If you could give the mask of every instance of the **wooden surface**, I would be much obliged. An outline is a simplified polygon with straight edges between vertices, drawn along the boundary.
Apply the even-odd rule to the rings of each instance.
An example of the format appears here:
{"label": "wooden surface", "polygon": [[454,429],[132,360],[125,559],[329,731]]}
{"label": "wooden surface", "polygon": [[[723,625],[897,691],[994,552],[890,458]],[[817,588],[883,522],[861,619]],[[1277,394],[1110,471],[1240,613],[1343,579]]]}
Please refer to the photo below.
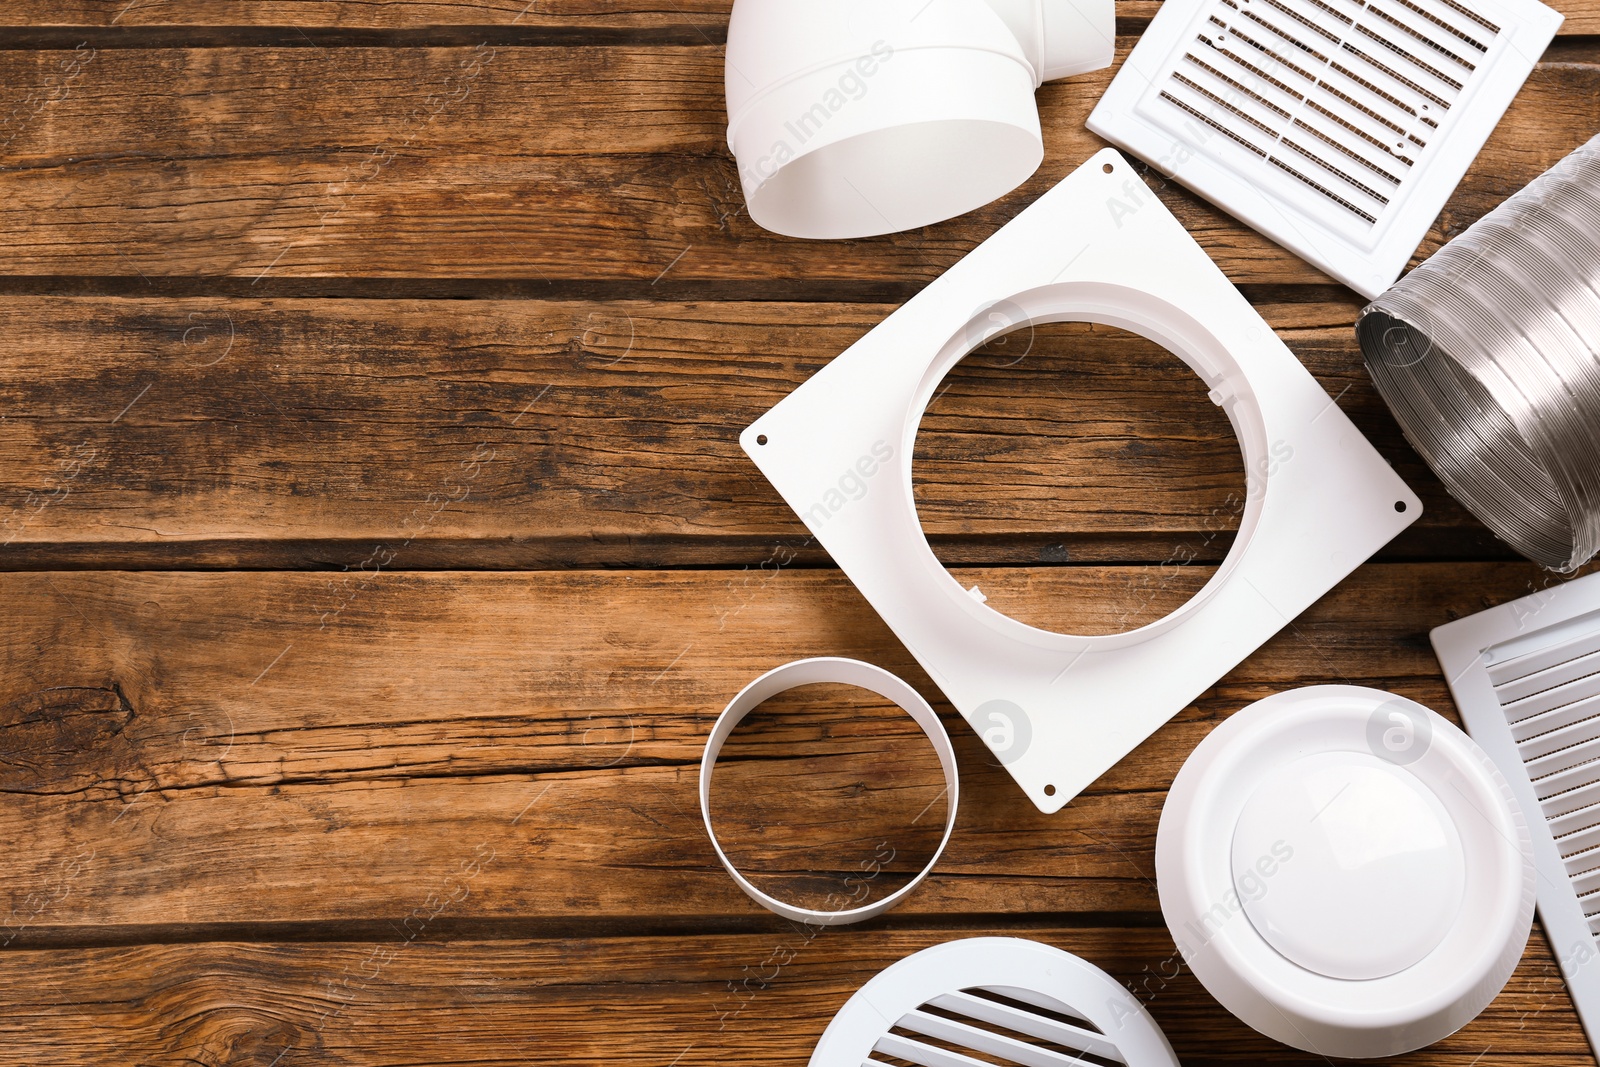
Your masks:
{"label": "wooden surface", "polygon": [[[935,875],[883,920],[819,933],[780,922],[745,899],[716,863],[696,811],[698,760],[710,724],[729,696],[762,670],[805,654],[856,655],[937,691],[737,448],[736,433],[1100,146],[1082,125],[1110,70],[1041,90],[1047,161],[1023,189],[969,216],[913,233],[826,245],[782,239],[749,222],[723,141],[721,49],[727,0],[353,3],[333,0],[14,0],[0,20],[0,450],[0,910],[0,1065],[803,1064],[826,1021],[858,984],[913,949],[973,933],[1028,935],[1079,953],[1130,984],[1189,1064],[1319,1063],[1256,1035],[1218,1006],[1180,965],[1157,908],[1152,843],[1166,788],[1196,742],[1243,704],[1290,686],[1341,681],[1385,687],[1453,714],[1426,631],[1552,581],[1512,555],[1451,501],[1406,445],[1358,363],[1355,295],[1154,174],[1159,194],[1426,503],[1422,520],[1055,816],[1039,816],[942,700],[964,774],[957,832]],[[1183,600],[1226,552],[1244,472],[1228,425],[1177,361],[1144,341],[1101,328],[1059,325],[989,347],[964,362],[925,419],[915,459],[919,511],[939,557],[1012,615],[1054,629],[1097,633],[1155,618]],[[867,892],[892,892],[935,848],[944,816],[939,768],[903,715],[833,687],[772,702],[728,744],[713,800],[729,852],[767,889],[819,905],[871,856],[894,852]],[[1564,0],[1565,26],[1428,237],[1429,251],[1600,129],[1600,3]],[[1481,1017],[1408,1065],[1592,1063],[1547,945],[1537,932],[1513,981]],[[1118,4],[1121,56],[1157,9],[1137,0]]]}

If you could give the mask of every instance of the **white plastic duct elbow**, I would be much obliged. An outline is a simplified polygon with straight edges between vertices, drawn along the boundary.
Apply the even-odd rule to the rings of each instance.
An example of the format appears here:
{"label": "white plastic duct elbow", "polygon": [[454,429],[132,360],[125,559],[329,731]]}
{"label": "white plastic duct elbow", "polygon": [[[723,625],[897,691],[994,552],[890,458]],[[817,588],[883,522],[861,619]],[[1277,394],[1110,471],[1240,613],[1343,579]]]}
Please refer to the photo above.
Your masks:
{"label": "white plastic duct elbow", "polygon": [[1042,83],[1110,65],[1114,48],[1114,0],[735,0],[729,29],[725,72],[729,138],[751,216],[759,225],[784,235],[822,239],[861,237],[920,227],[970,211],[1014,189],[1036,171],[1044,154],[1034,90]]}

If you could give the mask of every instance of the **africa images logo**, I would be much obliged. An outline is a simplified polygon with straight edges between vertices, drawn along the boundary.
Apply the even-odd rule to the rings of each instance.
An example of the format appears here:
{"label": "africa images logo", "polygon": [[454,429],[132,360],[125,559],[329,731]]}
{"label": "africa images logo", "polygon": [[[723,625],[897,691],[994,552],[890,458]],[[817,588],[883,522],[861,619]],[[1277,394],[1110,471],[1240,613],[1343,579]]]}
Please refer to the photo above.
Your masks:
{"label": "africa images logo", "polygon": [[746,186],[753,189],[763,183],[799,154],[798,149],[816,137],[831,120],[851,102],[862,100],[869,88],[869,81],[892,56],[894,50],[886,41],[878,40],[872,46],[869,52],[857,58],[822,96],[807,109],[783,124],[790,137],[777,140],[766,154],[754,160],[740,171]]}
{"label": "africa images logo", "polygon": [[1433,730],[1432,717],[1426,710],[1408,700],[1396,699],[1384,703],[1370,714],[1366,727],[1366,738],[1369,750],[1377,757],[1398,766],[1405,766],[1421,758],[1429,749]]}
{"label": "africa images logo", "polygon": [[1022,707],[1008,700],[994,699],[979,706],[973,714],[972,723],[992,752],[1002,765],[1010,765],[1023,756],[1031,744],[1031,721]]}
{"label": "africa images logo", "polygon": [[1242,867],[1234,873],[1233,886],[1209,909],[1199,916],[1198,924],[1192,920],[1185,923],[1184,932],[1195,937],[1194,948],[1183,942],[1177,946],[1186,957],[1215,938],[1227,923],[1244,910],[1247,904],[1258,902],[1268,894],[1270,880],[1294,857],[1294,848],[1280,838],[1252,864]]}
{"label": "africa images logo", "polygon": [[886,441],[880,439],[872,445],[869,452],[862,455],[842,472],[831,487],[824,492],[821,498],[804,512],[802,518],[814,532],[850,503],[862,499],[868,491],[868,483],[894,455],[894,450]]}

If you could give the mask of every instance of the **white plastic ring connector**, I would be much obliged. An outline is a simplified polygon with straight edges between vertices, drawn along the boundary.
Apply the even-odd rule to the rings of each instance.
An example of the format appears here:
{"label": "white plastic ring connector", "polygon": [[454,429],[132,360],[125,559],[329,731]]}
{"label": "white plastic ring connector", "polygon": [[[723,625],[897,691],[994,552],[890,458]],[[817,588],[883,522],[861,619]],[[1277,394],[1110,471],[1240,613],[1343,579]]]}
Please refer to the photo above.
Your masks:
{"label": "white plastic ring connector", "polygon": [[[761,675],[737,694],[720,715],[713,728],[702,759],[699,784],[700,808],[706,831],[720,862],[737,884],[753,900],[782,917],[813,925],[842,925],[876,917],[898,904],[926,878],[938,861],[949,840],[956,821],[959,797],[959,782],[954,750],[942,723],[926,700],[911,686],[895,675],[869,663],[842,657],[817,657],[790,662]],[[846,910],[822,911],[790,905],[761,891],[739,872],[719,844],[710,816],[710,792],[713,769],[723,744],[738,724],[753,710],[769,698],[787,690],[812,683],[839,683],[866,689],[894,702],[917,722],[932,743],[945,775],[948,813],[942,838],[926,866],[903,887],[875,902]]]}

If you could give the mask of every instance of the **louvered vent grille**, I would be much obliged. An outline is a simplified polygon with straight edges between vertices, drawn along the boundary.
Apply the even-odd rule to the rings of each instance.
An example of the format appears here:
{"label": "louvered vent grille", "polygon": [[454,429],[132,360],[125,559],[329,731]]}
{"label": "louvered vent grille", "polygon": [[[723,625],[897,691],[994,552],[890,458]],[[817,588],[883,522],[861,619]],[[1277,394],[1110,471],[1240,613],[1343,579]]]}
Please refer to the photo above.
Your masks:
{"label": "louvered vent grille", "polygon": [[1566,627],[1556,642],[1497,662],[1496,649],[1487,652],[1489,677],[1502,710],[1592,934],[1600,935],[1600,617],[1575,631]]}
{"label": "louvered vent grille", "polygon": [[994,1067],[999,1064],[1026,1067],[1119,1067],[1126,1062],[1115,1044],[1090,1022],[1069,1013],[1053,999],[1025,989],[1009,988],[975,988],[937,996],[900,1018],[894,1028],[879,1039],[865,1065],[936,1067]]}
{"label": "louvered vent grille", "polygon": [[1162,103],[1182,113],[1182,119],[1224,136],[1347,215],[1351,225],[1367,229],[1377,224],[1458,99],[1466,90],[1501,28],[1450,0],[1218,0],[1159,93]]}
{"label": "louvered vent grille", "polygon": [[1560,25],[1561,15],[1538,0],[1166,0],[1088,118],[1089,129],[1134,154],[1371,299],[1396,279]]}

